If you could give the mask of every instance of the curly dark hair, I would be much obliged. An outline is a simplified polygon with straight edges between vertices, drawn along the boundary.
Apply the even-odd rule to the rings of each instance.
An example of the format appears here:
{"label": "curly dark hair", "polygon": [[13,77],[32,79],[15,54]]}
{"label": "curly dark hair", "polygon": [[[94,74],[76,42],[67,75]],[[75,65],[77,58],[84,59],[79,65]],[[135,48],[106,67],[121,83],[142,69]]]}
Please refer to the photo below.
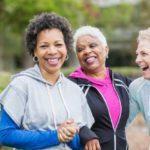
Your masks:
{"label": "curly dark hair", "polygon": [[71,26],[67,19],[54,13],[42,13],[38,15],[37,15],[32,19],[30,21],[29,25],[28,25],[26,30],[25,41],[26,47],[30,55],[34,56],[34,51],[36,47],[37,41],[37,37],[40,32],[46,29],[51,29],[55,28],[59,29],[62,33],[63,34],[65,43],[68,50],[72,50],[73,49],[72,44],[73,46],[73,38],[72,33]]}

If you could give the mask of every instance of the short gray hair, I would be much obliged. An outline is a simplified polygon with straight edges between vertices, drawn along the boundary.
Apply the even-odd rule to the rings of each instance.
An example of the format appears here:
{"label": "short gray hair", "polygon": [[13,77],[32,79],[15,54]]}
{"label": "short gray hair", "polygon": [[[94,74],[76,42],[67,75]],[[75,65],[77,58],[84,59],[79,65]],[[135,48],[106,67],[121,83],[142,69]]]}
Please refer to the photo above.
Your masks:
{"label": "short gray hair", "polygon": [[106,46],[107,46],[107,42],[106,38],[100,30],[101,29],[96,28],[98,27],[87,26],[83,26],[79,28],[78,28],[74,34],[74,42],[73,47],[74,45],[74,49],[76,52],[76,46],[78,38],[85,35],[90,35],[94,37],[97,37],[102,44]]}
{"label": "short gray hair", "polygon": [[144,30],[139,31],[139,36],[138,34],[137,42],[139,42],[145,40],[149,40],[150,42],[150,27]]}

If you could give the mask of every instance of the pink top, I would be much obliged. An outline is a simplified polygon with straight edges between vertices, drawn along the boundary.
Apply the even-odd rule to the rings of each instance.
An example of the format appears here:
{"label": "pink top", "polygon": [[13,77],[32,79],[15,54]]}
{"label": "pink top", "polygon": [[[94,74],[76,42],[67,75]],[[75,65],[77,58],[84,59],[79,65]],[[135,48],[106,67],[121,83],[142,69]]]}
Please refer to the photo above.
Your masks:
{"label": "pink top", "polygon": [[120,100],[119,100],[116,92],[113,86],[111,79],[109,75],[109,70],[107,67],[106,73],[106,77],[103,79],[98,79],[85,75],[84,72],[83,73],[80,67],[79,69],[78,69],[73,73],[69,76],[73,76],[75,77],[77,76],[88,80],[93,83],[92,84],[103,96],[109,112],[114,128],[115,128],[118,122],[119,117],[121,112],[121,107]]}

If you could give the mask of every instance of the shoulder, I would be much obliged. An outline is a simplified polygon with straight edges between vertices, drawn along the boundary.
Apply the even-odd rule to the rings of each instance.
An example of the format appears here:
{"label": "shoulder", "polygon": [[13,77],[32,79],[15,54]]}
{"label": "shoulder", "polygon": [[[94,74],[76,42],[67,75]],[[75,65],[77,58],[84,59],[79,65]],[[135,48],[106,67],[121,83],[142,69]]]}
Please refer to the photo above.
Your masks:
{"label": "shoulder", "polygon": [[70,76],[66,78],[72,82],[76,83],[77,85],[78,81],[78,78],[74,78]]}
{"label": "shoulder", "polygon": [[132,81],[132,79],[120,74],[121,73],[113,73],[111,74],[115,77],[113,78],[115,82],[119,82],[124,84],[128,86],[129,86]]}
{"label": "shoulder", "polygon": [[73,78],[70,79],[69,77],[69,79],[65,77],[64,78],[65,82],[68,86],[69,87],[74,88],[72,89],[76,89],[82,91],[80,87],[78,86],[80,85],[75,84],[77,83],[73,81],[75,80],[72,80]]}
{"label": "shoulder", "polygon": [[137,91],[137,93],[140,89],[141,90],[145,83],[145,81],[143,77],[141,77],[136,79],[130,84],[129,89],[131,91]]}
{"label": "shoulder", "polygon": [[12,75],[11,81],[8,86],[12,89],[14,89],[15,91],[24,92],[22,93],[27,93],[28,89],[28,87],[33,85],[31,81],[33,79],[29,77],[24,75],[17,74],[13,76]]}
{"label": "shoulder", "polygon": [[11,82],[10,81],[10,86],[17,87],[26,86],[28,83],[28,79],[29,81],[28,77],[24,76],[17,76],[13,78],[13,76]]}

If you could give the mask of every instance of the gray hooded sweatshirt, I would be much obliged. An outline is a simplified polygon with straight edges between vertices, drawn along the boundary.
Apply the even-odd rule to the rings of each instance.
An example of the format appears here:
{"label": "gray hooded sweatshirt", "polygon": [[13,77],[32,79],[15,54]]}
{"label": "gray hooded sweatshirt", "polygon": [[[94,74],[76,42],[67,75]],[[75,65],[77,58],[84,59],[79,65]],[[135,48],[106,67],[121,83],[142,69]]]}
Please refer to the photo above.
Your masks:
{"label": "gray hooded sweatshirt", "polygon": [[[1,101],[0,102],[3,106],[4,109],[16,124],[21,128],[28,130],[56,130],[59,125],[69,118],[73,118],[77,124],[80,128],[86,125],[90,128],[93,124],[94,120],[89,107],[86,99],[80,88],[76,84],[69,80],[61,73],[57,82],[53,86],[42,77],[38,64],[33,67],[34,68],[30,68],[14,76],[13,79],[6,89],[4,90],[0,96]],[[64,149],[64,143],[52,148],[47,148],[47,150],[59,150]],[[66,144],[65,150],[70,149]]]}

